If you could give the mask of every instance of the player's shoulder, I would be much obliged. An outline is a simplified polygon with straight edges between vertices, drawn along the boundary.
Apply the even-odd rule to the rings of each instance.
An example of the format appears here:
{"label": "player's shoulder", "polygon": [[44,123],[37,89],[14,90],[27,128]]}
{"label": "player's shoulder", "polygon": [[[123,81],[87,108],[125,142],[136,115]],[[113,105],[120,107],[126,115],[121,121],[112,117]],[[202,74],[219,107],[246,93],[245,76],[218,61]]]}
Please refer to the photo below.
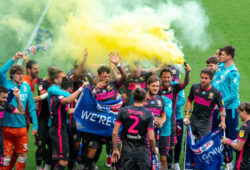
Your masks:
{"label": "player's shoulder", "polygon": [[162,100],[166,103],[164,104],[168,103],[172,103],[172,100],[165,96],[161,96]]}
{"label": "player's shoulder", "polygon": [[62,100],[64,98],[66,98],[62,95],[54,95],[53,97],[52,95],[52,100],[56,102],[58,102]]}
{"label": "player's shoulder", "polygon": [[211,90],[212,92],[220,96],[223,94],[215,87],[213,86],[212,85]]}
{"label": "player's shoulder", "polygon": [[192,90],[192,88],[196,89],[200,89],[201,88],[201,84],[200,83],[196,83],[192,85],[191,88]]}
{"label": "player's shoulder", "polygon": [[247,122],[241,125],[241,130],[247,130],[245,131],[250,132],[250,120],[247,121]]}
{"label": "player's shoulder", "polygon": [[123,112],[129,109],[131,106],[124,106],[126,107],[121,107],[120,110],[120,112]]}
{"label": "player's shoulder", "polygon": [[39,82],[38,86],[40,86],[47,87],[47,88],[51,85],[47,79],[44,80],[40,82]]}

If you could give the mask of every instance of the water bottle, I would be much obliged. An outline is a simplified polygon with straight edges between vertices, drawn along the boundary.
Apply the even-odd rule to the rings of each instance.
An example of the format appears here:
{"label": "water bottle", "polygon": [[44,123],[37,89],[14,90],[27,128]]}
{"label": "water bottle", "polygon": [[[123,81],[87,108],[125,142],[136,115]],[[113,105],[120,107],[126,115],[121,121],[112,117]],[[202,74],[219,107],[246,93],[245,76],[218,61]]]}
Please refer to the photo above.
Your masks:
{"label": "water bottle", "polygon": [[225,164],[226,163],[230,163],[232,161],[231,158],[231,154],[230,149],[228,145],[224,145],[223,151],[222,151]]}
{"label": "water bottle", "polygon": [[154,153],[152,161],[152,170],[159,170],[159,162],[158,155],[155,155]]}

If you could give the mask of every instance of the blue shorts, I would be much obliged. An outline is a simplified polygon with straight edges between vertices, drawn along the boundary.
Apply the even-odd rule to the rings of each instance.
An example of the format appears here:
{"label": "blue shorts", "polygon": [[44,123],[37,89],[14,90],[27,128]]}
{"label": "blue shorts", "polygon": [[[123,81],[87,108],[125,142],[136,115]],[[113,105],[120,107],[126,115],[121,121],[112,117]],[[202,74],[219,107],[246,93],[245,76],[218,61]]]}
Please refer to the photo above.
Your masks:
{"label": "blue shorts", "polygon": [[[237,139],[238,129],[238,120],[239,122],[238,114],[239,116],[237,109],[226,109],[226,137],[233,140]],[[219,127],[220,121],[220,115],[219,110],[215,110],[213,113],[212,130],[212,131]]]}

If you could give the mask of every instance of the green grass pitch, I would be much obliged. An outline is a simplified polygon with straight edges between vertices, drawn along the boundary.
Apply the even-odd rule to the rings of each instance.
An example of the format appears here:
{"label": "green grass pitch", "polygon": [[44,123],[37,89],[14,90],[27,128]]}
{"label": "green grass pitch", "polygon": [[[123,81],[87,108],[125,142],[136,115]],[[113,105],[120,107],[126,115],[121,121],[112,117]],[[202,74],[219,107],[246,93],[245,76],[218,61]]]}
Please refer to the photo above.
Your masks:
{"label": "green grass pitch", "polygon": [[[184,52],[186,61],[190,64],[192,68],[190,85],[186,89],[186,96],[190,90],[191,84],[199,82],[199,73],[202,68],[205,68],[205,62],[206,58],[214,54],[216,49],[228,44],[233,44],[236,48],[236,55],[235,62],[238,69],[241,77],[240,84],[240,101],[250,101],[250,98],[248,93],[249,91],[250,78],[249,77],[250,69],[249,65],[250,61],[250,49],[249,51],[250,43],[250,22],[249,18],[250,10],[249,12],[250,0],[218,0],[214,1],[210,0],[200,0],[199,2],[201,3],[204,9],[210,20],[208,31],[212,38],[212,42],[210,46],[207,50],[203,51],[196,49],[191,48],[188,44],[183,43],[183,52]],[[29,132],[29,147],[28,158],[27,162],[26,169],[31,170],[35,169],[35,153],[36,147],[34,144],[34,138]],[[106,154],[104,149],[101,157],[97,165],[101,170],[106,169],[105,164]],[[14,54],[17,49],[21,48],[19,43],[17,48],[10,48],[9,54]],[[0,65],[4,62],[8,60],[8,56],[1,56]],[[183,152],[180,160],[181,170],[183,166]],[[177,38],[182,42],[182,40],[177,29],[176,34]],[[46,68],[43,69],[45,73]]]}

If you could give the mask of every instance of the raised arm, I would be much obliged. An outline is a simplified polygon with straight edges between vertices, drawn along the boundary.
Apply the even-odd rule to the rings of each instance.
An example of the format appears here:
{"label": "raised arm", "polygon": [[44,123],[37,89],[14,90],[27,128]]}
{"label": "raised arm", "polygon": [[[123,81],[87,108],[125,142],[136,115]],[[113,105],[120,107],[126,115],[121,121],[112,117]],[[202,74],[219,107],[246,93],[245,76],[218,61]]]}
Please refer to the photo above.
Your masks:
{"label": "raised arm", "polygon": [[63,104],[68,104],[72,103],[76,98],[77,100],[77,98],[83,90],[84,87],[90,84],[88,82],[84,82],[82,86],[83,87],[81,87],[68,97],[67,98],[63,98],[61,102]]}
{"label": "raised arm", "polygon": [[0,69],[0,85],[6,86],[7,78],[6,74],[14,63],[16,59],[22,58],[24,56],[19,52],[17,52],[14,56],[5,63]]}
{"label": "raised arm", "polygon": [[121,84],[123,84],[126,79],[127,79],[127,75],[125,70],[124,69],[121,65],[119,61],[119,53],[111,52],[110,54],[109,52],[110,62],[114,64],[115,64],[119,71],[121,75],[121,79],[120,77],[119,82]]}
{"label": "raised arm", "polygon": [[181,82],[181,86],[184,90],[185,88],[189,83],[190,77],[191,66],[190,68],[189,64],[186,64],[185,69],[185,78],[183,82]]}
{"label": "raised arm", "polygon": [[22,102],[21,103],[20,94],[20,90],[19,89],[15,87],[13,91],[13,93],[16,98],[17,104],[17,108],[14,112],[14,113],[19,114],[25,114],[25,113]]}

